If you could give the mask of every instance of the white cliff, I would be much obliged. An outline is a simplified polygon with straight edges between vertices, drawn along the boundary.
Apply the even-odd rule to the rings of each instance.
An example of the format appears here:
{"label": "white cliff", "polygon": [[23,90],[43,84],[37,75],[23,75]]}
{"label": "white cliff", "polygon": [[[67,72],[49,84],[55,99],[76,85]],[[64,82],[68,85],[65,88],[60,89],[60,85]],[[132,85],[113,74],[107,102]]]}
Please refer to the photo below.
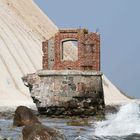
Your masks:
{"label": "white cliff", "polygon": [[22,76],[28,73],[34,73],[37,69],[41,69],[42,61],[41,62],[42,56],[42,41],[51,37],[55,33],[57,32],[57,28],[52,22],[36,5],[32,0],[0,0],[0,106],[7,106],[28,105],[32,105],[32,100],[30,97],[28,89],[24,85],[21,79]]}
{"label": "white cliff", "polygon": [[109,79],[106,79],[108,78],[104,75],[102,76],[103,82],[103,86],[104,94],[105,104],[108,105],[117,105],[129,103],[135,101],[129,98],[123,93],[114,85],[113,85]]}

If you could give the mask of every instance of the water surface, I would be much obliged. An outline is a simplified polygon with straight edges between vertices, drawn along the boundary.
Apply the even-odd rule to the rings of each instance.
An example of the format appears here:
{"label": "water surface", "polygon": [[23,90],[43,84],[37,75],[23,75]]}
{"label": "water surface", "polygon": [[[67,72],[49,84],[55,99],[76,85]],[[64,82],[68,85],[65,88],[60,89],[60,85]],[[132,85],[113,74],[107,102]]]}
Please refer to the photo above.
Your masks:
{"label": "water surface", "polygon": [[[54,118],[50,119],[46,118],[40,118],[41,122],[46,125],[52,127],[56,128],[62,131],[66,136],[68,140],[140,140],[140,114],[139,105],[134,103],[131,104],[123,105],[120,109],[116,114],[107,114],[106,116],[106,120],[102,121],[95,121],[91,119],[84,120],[86,122],[84,123],[79,121],[82,121],[84,121],[80,119],[78,120],[80,125],[81,126],[77,126],[77,124],[73,124],[73,120],[63,119],[58,119]],[[0,135],[4,137],[11,137],[15,140],[21,140],[22,127],[20,128],[12,127],[12,123],[13,123],[12,119],[0,119]]]}

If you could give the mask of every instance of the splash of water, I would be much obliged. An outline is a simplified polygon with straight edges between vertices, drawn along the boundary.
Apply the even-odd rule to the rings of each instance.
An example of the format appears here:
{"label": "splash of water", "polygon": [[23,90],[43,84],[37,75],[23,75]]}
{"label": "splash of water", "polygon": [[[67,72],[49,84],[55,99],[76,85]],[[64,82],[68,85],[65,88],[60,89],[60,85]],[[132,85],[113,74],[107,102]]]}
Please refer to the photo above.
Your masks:
{"label": "splash of water", "polygon": [[99,136],[121,136],[130,135],[135,133],[139,134],[140,132],[140,109],[138,104],[134,103],[130,103],[130,104],[123,105],[120,109],[118,113],[114,114],[110,114],[107,116],[107,120],[99,122],[96,123],[95,127],[95,131],[94,135]]}

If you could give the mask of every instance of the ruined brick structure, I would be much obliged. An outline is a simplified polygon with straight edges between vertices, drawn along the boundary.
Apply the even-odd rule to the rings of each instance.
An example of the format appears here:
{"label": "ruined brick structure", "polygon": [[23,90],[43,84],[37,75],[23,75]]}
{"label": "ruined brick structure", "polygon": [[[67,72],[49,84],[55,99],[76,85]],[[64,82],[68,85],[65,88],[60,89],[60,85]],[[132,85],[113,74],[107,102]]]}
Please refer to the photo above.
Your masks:
{"label": "ruined brick structure", "polygon": [[[88,30],[84,29],[69,29],[65,30],[59,30],[58,33],[54,34],[56,35],[50,39],[43,42],[43,69],[54,70],[64,70],[68,69],[75,70],[94,70],[99,71],[100,69],[100,36],[96,33],[88,33]],[[63,47],[64,43],[69,42],[66,44],[70,46],[70,41],[77,41],[77,51],[77,59],[73,60],[63,59],[64,52]],[[73,49],[69,50],[67,47],[65,51],[72,51]]]}
{"label": "ruined brick structure", "polygon": [[48,115],[53,115],[57,116],[61,115],[66,116],[64,115],[71,116],[91,116],[100,114],[104,114],[104,106],[105,108],[104,99],[103,89],[102,82],[102,74],[100,71],[100,36],[96,33],[90,33],[85,29],[68,29],[66,30],[60,30],[51,38],[43,43],[43,69],[38,71],[34,74],[30,74],[24,77],[23,80],[30,89],[31,93],[31,96],[36,104],[38,109],[40,113]]}

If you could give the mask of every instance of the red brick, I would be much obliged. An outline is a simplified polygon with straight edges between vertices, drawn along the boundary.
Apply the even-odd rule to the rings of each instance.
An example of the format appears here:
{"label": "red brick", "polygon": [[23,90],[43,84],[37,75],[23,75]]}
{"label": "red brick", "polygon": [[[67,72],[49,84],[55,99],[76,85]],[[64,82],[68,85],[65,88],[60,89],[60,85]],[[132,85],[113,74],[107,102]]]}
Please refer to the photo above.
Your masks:
{"label": "red brick", "polygon": [[[66,30],[59,30],[58,33],[55,34],[54,39],[54,49],[55,59],[54,64],[52,69],[57,70],[73,69],[74,70],[93,70],[100,71],[100,37],[98,34],[94,33],[87,33],[89,32],[85,29],[70,29]],[[78,60],[74,61],[62,61],[61,58],[62,51],[60,48],[62,47],[60,42],[66,39],[74,39],[78,41]],[[50,40],[46,40],[46,41],[42,43],[43,56],[43,60],[42,65],[43,65],[43,69],[48,69],[48,41]]]}

